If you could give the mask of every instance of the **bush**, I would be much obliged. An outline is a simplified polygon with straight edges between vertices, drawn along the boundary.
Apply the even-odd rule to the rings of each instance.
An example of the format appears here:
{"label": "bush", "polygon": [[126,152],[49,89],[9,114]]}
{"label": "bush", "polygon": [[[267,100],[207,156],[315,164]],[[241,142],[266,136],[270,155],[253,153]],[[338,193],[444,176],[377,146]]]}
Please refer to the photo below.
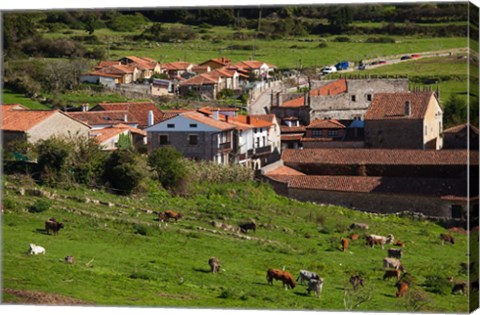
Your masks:
{"label": "bush", "polygon": [[39,213],[47,211],[51,206],[51,203],[45,200],[37,200],[35,203],[28,208],[28,211],[32,213]]}
{"label": "bush", "polygon": [[426,288],[426,290],[436,294],[447,295],[451,293],[452,284],[447,278],[443,276],[434,275],[430,275],[426,277],[424,284]]}
{"label": "bush", "polygon": [[135,234],[137,234],[145,236],[148,234],[148,230],[147,226],[140,224],[135,224],[133,228],[134,228]]}
{"label": "bush", "polygon": [[3,208],[6,210],[15,212],[19,210],[19,206],[18,202],[14,199],[10,197],[4,197],[2,203]]}
{"label": "bush", "polygon": [[368,43],[395,43],[395,39],[388,37],[370,37],[365,41]]}
{"label": "bush", "polygon": [[185,165],[182,159],[182,154],[172,147],[168,146],[154,150],[148,157],[148,165],[157,173],[158,179],[161,183],[163,187],[168,188],[172,187],[176,185],[184,178],[186,174],[186,170]]}
{"label": "bush", "polygon": [[323,42],[321,43],[316,47],[320,48],[324,48],[328,47],[327,43]]}
{"label": "bush", "polygon": [[147,167],[146,162],[143,157],[130,150],[117,150],[108,157],[105,163],[103,176],[104,180],[108,182],[115,192],[127,195],[131,193],[140,186],[141,182],[148,177]]}

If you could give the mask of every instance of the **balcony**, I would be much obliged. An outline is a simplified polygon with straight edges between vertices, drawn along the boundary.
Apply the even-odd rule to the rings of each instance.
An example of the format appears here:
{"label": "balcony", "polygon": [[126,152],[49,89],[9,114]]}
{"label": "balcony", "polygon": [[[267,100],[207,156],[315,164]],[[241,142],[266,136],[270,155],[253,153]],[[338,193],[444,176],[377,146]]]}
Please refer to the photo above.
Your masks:
{"label": "balcony", "polygon": [[232,150],[232,146],[231,142],[223,142],[225,143],[220,143],[218,147],[218,151],[223,152],[229,151]]}
{"label": "balcony", "polygon": [[263,156],[268,155],[271,153],[271,147],[269,144],[268,146],[256,148],[249,150],[248,153],[249,155],[253,155],[255,157]]}

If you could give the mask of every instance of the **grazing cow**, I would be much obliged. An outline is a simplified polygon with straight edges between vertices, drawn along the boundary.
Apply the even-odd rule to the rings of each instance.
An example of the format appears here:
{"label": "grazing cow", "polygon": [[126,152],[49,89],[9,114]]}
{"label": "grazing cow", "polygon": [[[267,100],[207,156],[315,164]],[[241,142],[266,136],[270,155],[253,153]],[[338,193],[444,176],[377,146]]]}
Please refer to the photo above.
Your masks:
{"label": "grazing cow", "polygon": [[404,242],[398,240],[393,244],[394,246],[405,247],[405,242]]}
{"label": "grazing cow", "polygon": [[384,250],[384,245],[392,243],[394,239],[394,236],[391,234],[390,233],[387,237],[383,236],[375,235],[368,235],[366,236],[367,244],[368,245],[373,248],[374,248],[374,245],[380,245]]}
{"label": "grazing cow", "polygon": [[456,283],[453,285],[451,293],[454,294],[461,292],[462,295],[466,295],[467,285],[465,282],[459,282],[461,283]]}
{"label": "grazing cow", "polygon": [[58,231],[63,228],[64,228],[64,224],[60,222],[58,222],[53,218],[51,218],[46,221],[45,222],[45,229],[48,235],[49,234],[50,236],[50,231],[54,232],[53,233],[53,235],[58,235]]}
{"label": "grazing cow", "polygon": [[75,264],[75,260],[74,256],[66,256],[65,259],[65,263],[70,264]]}
{"label": "grazing cow", "polygon": [[352,223],[349,228],[352,229],[369,229],[369,226],[367,224],[361,223]]}
{"label": "grazing cow", "polygon": [[393,258],[384,258],[383,262],[384,268],[392,268],[396,270],[398,269],[402,271],[405,271],[399,259]]}
{"label": "grazing cow", "polygon": [[321,293],[323,286],[323,278],[319,278],[321,279],[310,279],[308,283],[307,292],[310,296],[311,291],[314,291],[316,295],[316,296],[320,298]]}
{"label": "grazing cow", "polygon": [[29,247],[29,254],[33,255],[44,254],[46,253],[45,248],[42,247],[31,243]]}
{"label": "grazing cow", "polygon": [[356,291],[357,290],[359,286],[364,286],[363,282],[363,278],[357,275],[352,275],[349,280],[350,284],[352,285],[354,290]]}
{"label": "grazing cow", "polygon": [[212,274],[213,273],[215,273],[219,271],[221,266],[220,260],[219,259],[215,257],[211,257],[208,262],[210,266]]}
{"label": "grazing cow", "polygon": [[388,249],[388,257],[393,258],[395,258],[400,259],[403,255],[403,250],[401,249],[395,249],[392,248]]}
{"label": "grazing cow", "polygon": [[350,238],[352,240],[357,240],[361,237],[360,236],[359,234],[351,234],[347,237]]}
{"label": "grazing cow", "polygon": [[286,291],[289,287],[293,289],[296,285],[295,281],[292,276],[288,271],[284,271],[276,269],[269,269],[267,272],[267,276],[266,276],[268,284],[273,285],[273,279],[282,281],[282,284]]}
{"label": "grazing cow", "polygon": [[400,281],[401,275],[401,271],[397,269],[393,270],[386,270],[385,275],[384,273],[383,280],[384,280],[392,278],[396,278],[398,282],[399,279]]}
{"label": "grazing cow", "polygon": [[349,242],[347,238],[342,238],[341,241],[342,248],[343,252],[346,252],[348,250]]}
{"label": "grazing cow", "polygon": [[252,231],[256,232],[256,224],[253,222],[249,222],[241,224],[239,226],[242,233],[247,233],[249,229],[250,230],[254,230]]}
{"label": "grazing cow", "polygon": [[300,283],[303,284],[306,282],[308,283],[311,279],[314,279],[319,280],[320,278],[318,274],[307,270],[300,270],[299,276],[297,277],[296,281],[299,281],[300,278]]}
{"label": "grazing cow", "polygon": [[398,281],[396,285],[397,289],[396,297],[403,297],[408,292],[409,286],[406,282],[400,281]]}
{"label": "grazing cow", "polygon": [[449,243],[454,244],[454,240],[453,236],[447,234],[441,233],[440,236],[441,242],[442,240],[442,244],[443,246],[445,242],[451,242]]}
{"label": "grazing cow", "polygon": [[167,210],[159,214],[159,221],[164,222],[164,221],[169,222],[171,218],[172,219],[174,219],[176,223],[177,221],[177,220],[182,218],[183,216],[180,212],[176,212],[171,210]]}

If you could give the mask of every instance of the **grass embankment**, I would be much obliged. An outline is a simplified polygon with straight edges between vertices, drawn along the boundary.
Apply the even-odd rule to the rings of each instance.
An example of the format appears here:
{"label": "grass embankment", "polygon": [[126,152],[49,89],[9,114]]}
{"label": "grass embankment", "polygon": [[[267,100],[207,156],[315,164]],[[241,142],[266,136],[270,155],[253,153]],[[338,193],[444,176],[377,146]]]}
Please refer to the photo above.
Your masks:
{"label": "grass embankment", "polygon": [[5,104],[20,104],[25,106],[31,109],[49,109],[48,107],[36,101],[21,94],[17,93],[5,88],[3,88],[2,91],[2,103]]}
{"label": "grass embankment", "polygon": [[[24,210],[41,197],[21,196],[6,188],[4,205],[9,204],[3,217],[3,287],[56,294],[97,305],[193,307],[260,309],[286,309],[343,310],[344,286],[349,287],[348,280],[351,274],[360,273],[365,279],[366,289],[373,298],[356,309],[366,311],[410,311],[412,306],[406,298],[395,298],[394,280],[383,281],[382,261],[388,250],[367,247],[363,240],[353,241],[347,253],[339,251],[340,237],[348,235],[347,226],[354,222],[364,222],[370,225],[368,232],[385,235],[390,233],[407,244],[402,262],[415,279],[414,291],[421,292],[428,301],[422,310],[436,312],[467,312],[467,297],[458,295],[432,293],[423,285],[428,276],[453,276],[460,281],[467,278],[458,265],[467,261],[467,238],[459,234],[454,245],[440,245],[439,234],[445,229],[430,222],[364,213],[339,207],[297,202],[274,194],[268,186],[250,183],[224,185],[205,185],[189,198],[173,197],[161,191],[131,198],[115,196],[86,189],[55,190],[58,194],[110,201],[125,205],[111,207],[65,199],[54,200],[51,208],[44,213],[31,213]],[[317,272],[326,280],[320,299],[305,294],[306,287],[301,285],[293,290],[284,291],[278,281],[269,287],[265,279],[266,269],[284,267],[297,277],[300,268]],[[259,226],[255,234],[249,233],[252,239],[243,239],[234,234],[218,230],[214,233],[210,221],[215,220],[234,225],[254,218]],[[184,213],[184,218],[177,223],[159,224],[154,215],[139,211],[143,208],[159,211],[170,209]],[[66,224],[57,237],[46,235],[43,230],[44,221],[52,216]],[[222,271],[211,275],[207,262],[210,256],[217,256],[222,262]],[[46,256],[31,256],[26,253],[30,242],[46,247]],[[69,266],[62,261],[67,254],[75,256],[77,263]],[[18,302],[18,297],[5,293],[3,303]],[[146,228],[146,235],[138,234],[138,224]]]}

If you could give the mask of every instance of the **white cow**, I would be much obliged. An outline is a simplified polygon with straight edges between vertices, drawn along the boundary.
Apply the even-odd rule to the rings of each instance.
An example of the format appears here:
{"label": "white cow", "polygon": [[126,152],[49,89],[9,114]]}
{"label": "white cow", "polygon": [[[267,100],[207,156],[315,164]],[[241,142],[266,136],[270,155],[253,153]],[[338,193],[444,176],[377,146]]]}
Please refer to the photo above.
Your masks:
{"label": "white cow", "polygon": [[296,280],[298,282],[300,279],[300,283],[303,284],[304,284],[305,280],[307,283],[312,279],[316,279],[316,280],[320,279],[319,275],[313,272],[306,270],[300,270],[299,276],[298,276]]}
{"label": "white cow", "polygon": [[314,291],[318,298],[320,296],[323,286],[323,278],[318,278],[320,279],[310,279],[309,283],[308,284],[307,292],[310,296],[311,291]]}
{"label": "white cow", "polygon": [[29,254],[33,255],[44,254],[45,254],[45,248],[42,247],[31,243],[29,249]]}
{"label": "white cow", "polygon": [[400,270],[404,272],[405,271],[399,259],[393,258],[384,258],[383,262],[384,268],[392,268],[396,270]]}

